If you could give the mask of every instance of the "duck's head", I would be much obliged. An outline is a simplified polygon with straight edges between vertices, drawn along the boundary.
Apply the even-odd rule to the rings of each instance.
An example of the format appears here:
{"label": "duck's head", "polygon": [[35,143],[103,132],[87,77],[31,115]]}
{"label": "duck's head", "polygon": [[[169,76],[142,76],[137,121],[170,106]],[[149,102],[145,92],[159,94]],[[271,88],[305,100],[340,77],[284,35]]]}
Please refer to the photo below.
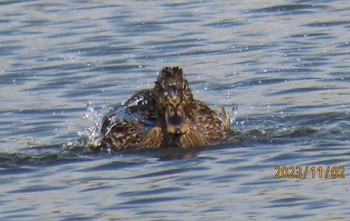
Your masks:
{"label": "duck's head", "polygon": [[185,134],[188,129],[188,125],[186,119],[186,113],[185,109],[186,103],[194,99],[191,91],[181,69],[177,67],[169,68],[171,67],[165,67],[161,72],[156,82],[155,88],[158,94],[159,99],[158,103],[160,107],[160,114],[163,115],[164,113],[165,125],[165,129],[168,134],[177,135]]}
{"label": "duck's head", "polygon": [[188,130],[188,126],[186,122],[186,115],[184,110],[184,106],[183,102],[179,99],[175,99],[169,98],[165,106],[165,111],[164,116],[165,114],[165,128],[167,133],[175,135],[179,135],[184,134]]}

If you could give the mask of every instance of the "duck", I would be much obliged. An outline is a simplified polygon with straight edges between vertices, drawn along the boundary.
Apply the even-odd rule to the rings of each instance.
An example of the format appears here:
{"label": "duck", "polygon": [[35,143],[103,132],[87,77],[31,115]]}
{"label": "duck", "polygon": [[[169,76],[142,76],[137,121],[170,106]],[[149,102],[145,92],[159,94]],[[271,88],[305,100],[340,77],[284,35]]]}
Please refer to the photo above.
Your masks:
{"label": "duck", "polygon": [[138,91],[129,98],[117,111],[113,110],[104,117],[101,129],[102,138],[96,149],[110,148],[110,150],[119,151],[131,149],[164,148],[168,147],[183,148],[189,148],[200,147],[227,140],[231,125],[229,116],[224,108],[217,110],[211,109],[208,105],[201,101],[194,98],[182,68],[176,67],[164,67],[158,74],[157,79],[153,88]]}

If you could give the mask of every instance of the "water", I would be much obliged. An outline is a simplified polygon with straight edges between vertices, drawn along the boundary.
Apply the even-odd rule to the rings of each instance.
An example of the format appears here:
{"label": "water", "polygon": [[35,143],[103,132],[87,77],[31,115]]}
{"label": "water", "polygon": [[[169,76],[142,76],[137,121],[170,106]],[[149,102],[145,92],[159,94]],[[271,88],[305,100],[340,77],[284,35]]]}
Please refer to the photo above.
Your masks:
{"label": "water", "polygon": [[[0,220],[273,220],[350,220],[349,180],[350,124],[349,59],[350,2],[346,1],[193,1],[61,1],[16,1],[1,1],[0,12],[0,166]],[[185,69],[195,96],[213,106],[223,106],[228,109],[237,103],[238,115],[232,126],[242,133],[237,141],[196,150],[168,150],[116,153],[91,153],[83,144],[93,142],[103,113],[109,106],[125,101],[135,90],[153,86],[157,71],[168,65],[178,65]],[[307,179],[285,178],[275,179],[276,166],[324,167],[344,166],[346,178],[312,178],[309,171]]]}

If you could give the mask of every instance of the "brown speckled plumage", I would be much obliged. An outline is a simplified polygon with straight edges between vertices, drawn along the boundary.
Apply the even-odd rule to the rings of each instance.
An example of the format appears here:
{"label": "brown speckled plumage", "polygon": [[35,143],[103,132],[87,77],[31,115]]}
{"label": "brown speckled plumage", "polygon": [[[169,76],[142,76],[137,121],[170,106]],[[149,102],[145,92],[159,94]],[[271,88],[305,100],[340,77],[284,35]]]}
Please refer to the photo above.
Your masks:
{"label": "brown speckled plumage", "polygon": [[124,104],[125,114],[138,117],[127,119],[123,118],[106,116],[103,123],[102,128],[103,137],[98,148],[109,147],[116,151],[133,148],[150,148],[173,147],[179,147],[184,148],[208,145],[216,141],[221,141],[226,140],[228,132],[230,128],[230,119],[223,108],[220,112],[212,110],[204,103],[194,98],[182,70],[177,67],[165,67],[160,73],[155,83],[155,87],[151,89],[142,90],[136,93]]}

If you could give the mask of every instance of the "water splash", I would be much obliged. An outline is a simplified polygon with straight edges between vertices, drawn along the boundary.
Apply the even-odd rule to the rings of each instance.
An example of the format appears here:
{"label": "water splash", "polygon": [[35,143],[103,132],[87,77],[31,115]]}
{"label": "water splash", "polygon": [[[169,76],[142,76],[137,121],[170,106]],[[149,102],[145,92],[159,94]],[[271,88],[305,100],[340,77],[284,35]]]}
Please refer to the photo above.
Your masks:
{"label": "water splash", "polygon": [[[93,106],[89,101],[86,105],[87,109],[86,113],[84,115],[84,119],[92,121],[92,126],[87,127],[77,132],[79,138],[71,142],[69,142],[64,146],[69,150],[84,150],[89,151],[91,147],[96,147],[100,145],[102,139],[115,125],[115,123],[121,120],[126,121],[141,121],[145,124],[145,128],[148,128],[155,123],[152,121],[145,120],[143,116],[136,113],[130,113],[125,109],[128,107],[120,103],[115,104],[110,106]],[[108,124],[104,124],[106,118],[109,118]],[[109,152],[111,152],[111,149],[105,149]]]}
{"label": "water splash", "polygon": [[238,113],[238,107],[234,102],[232,105],[231,111],[229,117],[230,115],[230,122],[232,126],[233,124],[236,120]]}
{"label": "water splash", "polygon": [[77,132],[79,138],[73,141],[67,143],[65,146],[68,150],[86,149],[90,149],[91,146],[97,146],[99,145],[102,138],[101,129],[103,120],[105,115],[113,110],[113,107],[103,106],[94,106],[90,103],[92,102],[87,102],[86,104],[87,110],[85,114],[84,112],[84,119],[92,121],[92,125]]}

